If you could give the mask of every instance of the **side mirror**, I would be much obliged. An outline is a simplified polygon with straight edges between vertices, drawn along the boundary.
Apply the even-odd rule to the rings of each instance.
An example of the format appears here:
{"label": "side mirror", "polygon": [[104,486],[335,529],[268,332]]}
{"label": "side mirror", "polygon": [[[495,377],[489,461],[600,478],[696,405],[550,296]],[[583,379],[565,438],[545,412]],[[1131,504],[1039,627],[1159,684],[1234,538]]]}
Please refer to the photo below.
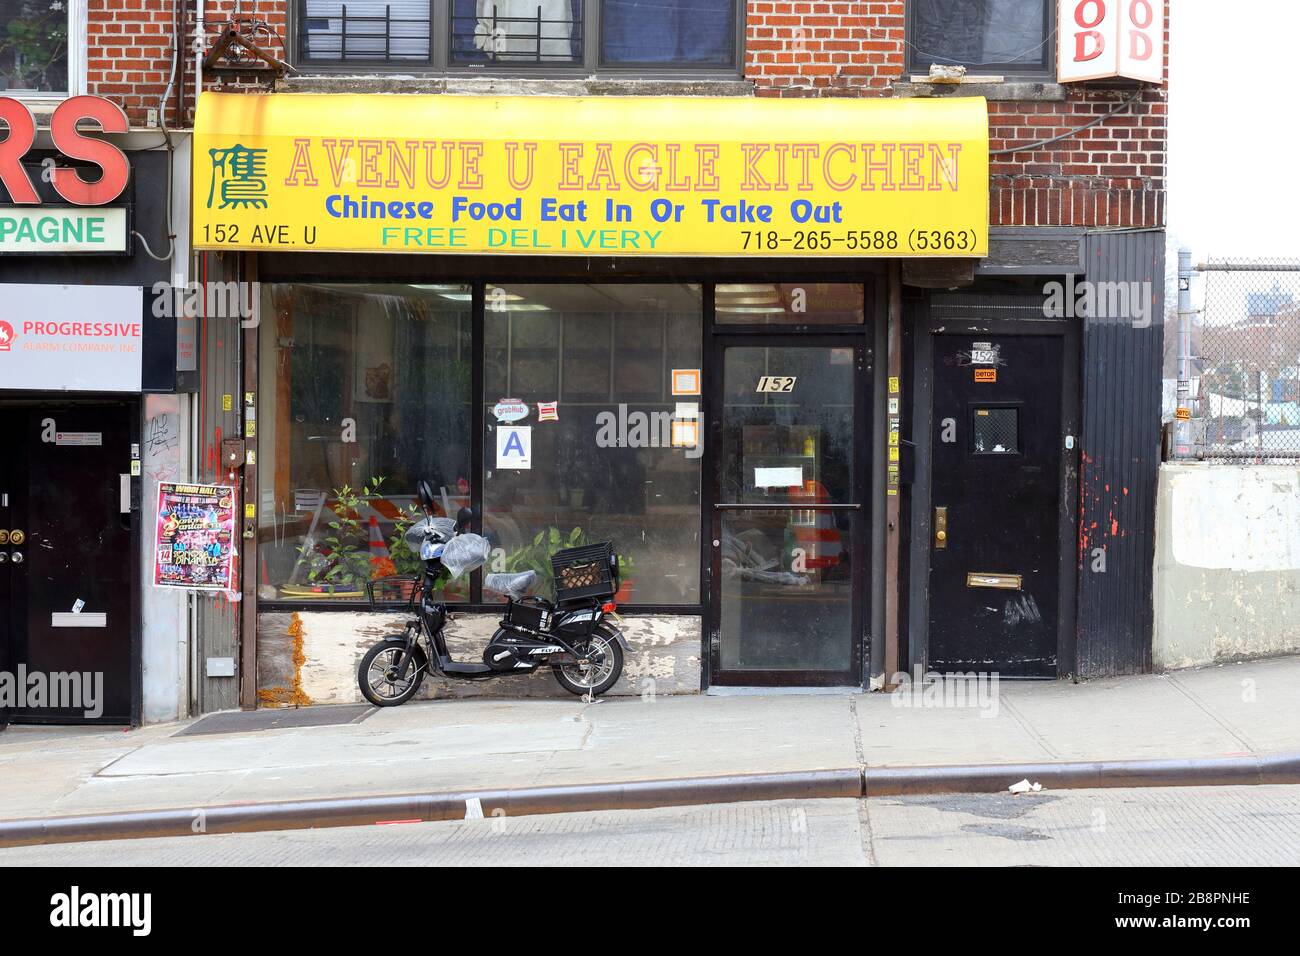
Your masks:
{"label": "side mirror", "polygon": [[456,522],[456,530],[458,534],[469,529],[472,524],[474,517],[474,513],[470,507],[462,507],[458,512]]}
{"label": "side mirror", "polygon": [[436,502],[432,487],[427,480],[420,480],[417,484],[417,496],[422,509],[426,515],[433,515]]}

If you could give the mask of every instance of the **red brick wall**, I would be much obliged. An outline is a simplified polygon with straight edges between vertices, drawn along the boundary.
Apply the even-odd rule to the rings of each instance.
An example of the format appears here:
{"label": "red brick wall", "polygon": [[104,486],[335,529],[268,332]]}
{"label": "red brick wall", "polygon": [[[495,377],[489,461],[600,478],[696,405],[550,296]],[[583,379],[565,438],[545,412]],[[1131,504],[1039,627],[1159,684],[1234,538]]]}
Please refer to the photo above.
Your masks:
{"label": "red brick wall", "polygon": [[[1096,125],[1043,148],[990,157],[990,221],[992,225],[1163,226],[1165,221],[1167,125],[1167,91],[1147,86],[1137,103]],[[994,151],[1051,138],[1087,124],[1121,105],[1136,90],[1074,90],[1065,102],[1037,103],[990,102],[990,150]]]}
{"label": "red brick wall", "polygon": [[[166,85],[171,63],[173,44],[171,24],[174,6],[172,0],[89,0],[87,15],[87,92],[107,97],[125,108],[133,125],[144,125],[147,108],[156,107]],[[169,114],[168,122],[178,122],[175,114]]]}
{"label": "red brick wall", "polygon": [[905,3],[901,0],[861,0],[857,2],[835,2],[831,0],[747,0],[745,76],[754,81],[759,96],[856,96],[889,95],[905,67]]}
{"label": "red brick wall", "polygon": [[[991,156],[990,211],[992,225],[1164,226],[1167,135],[1167,82],[1163,87],[1141,86],[1139,103],[1097,125],[1046,147]],[[891,96],[906,70],[905,0],[748,0],[746,23],[746,76],[754,82],[759,96],[802,97],[831,96]],[[991,151],[1018,147],[1064,134],[1105,114],[1140,87],[1074,83],[1064,102],[989,102]],[[1168,18],[1165,27],[1165,66],[1168,71]]]}
{"label": "red brick wall", "polygon": [[[1158,226],[1164,225],[1167,133],[1167,87],[1142,87],[1140,101],[1126,111],[1050,146],[991,157],[990,208],[993,225]],[[905,0],[747,0],[745,74],[760,96],[890,96],[905,71]],[[143,124],[149,108],[158,106],[171,65],[174,0],[89,0],[88,90],[121,102],[134,124]],[[1075,84],[1064,102],[990,102],[990,148],[997,152],[1066,133],[1106,113],[1137,88],[1101,84]],[[193,0],[184,0],[186,58],[167,108],[167,122],[180,128],[192,122],[192,74]],[[242,0],[240,14],[264,20],[281,36],[286,36],[286,0]],[[214,0],[204,6],[209,43],[235,6],[235,0]],[[249,88],[251,84],[226,79],[208,85]],[[270,49],[283,56],[278,41],[263,38]],[[1168,24],[1166,20],[1165,67],[1168,63]],[[181,96],[186,107],[183,115],[176,109]]]}
{"label": "red brick wall", "polygon": [[[145,125],[149,109],[158,109],[172,68],[177,0],[88,0],[87,51],[87,92],[108,97],[124,107],[133,125]],[[175,128],[183,128],[192,124],[194,71],[193,50],[195,0],[181,0],[183,55],[172,91],[166,105],[166,121]],[[239,16],[263,20],[283,38],[285,31],[286,0],[244,0],[239,5]],[[205,31],[209,46],[235,8],[235,0],[207,0],[204,7]],[[263,36],[261,43],[277,56],[285,56],[278,40]],[[207,82],[208,89],[227,85],[247,89],[249,85],[235,80]],[[179,110],[179,103],[184,102],[184,115]]]}

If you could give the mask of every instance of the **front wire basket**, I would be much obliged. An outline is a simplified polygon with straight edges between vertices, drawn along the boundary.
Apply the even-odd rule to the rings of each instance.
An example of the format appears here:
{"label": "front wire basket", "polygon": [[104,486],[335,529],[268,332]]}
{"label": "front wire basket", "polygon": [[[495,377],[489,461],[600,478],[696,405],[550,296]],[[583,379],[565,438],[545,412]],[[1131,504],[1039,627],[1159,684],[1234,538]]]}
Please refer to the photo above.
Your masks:
{"label": "front wire basket", "polygon": [[400,576],[394,575],[367,581],[366,588],[370,609],[374,611],[393,611],[408,610],[414,607],[420,588],[420,576]]}

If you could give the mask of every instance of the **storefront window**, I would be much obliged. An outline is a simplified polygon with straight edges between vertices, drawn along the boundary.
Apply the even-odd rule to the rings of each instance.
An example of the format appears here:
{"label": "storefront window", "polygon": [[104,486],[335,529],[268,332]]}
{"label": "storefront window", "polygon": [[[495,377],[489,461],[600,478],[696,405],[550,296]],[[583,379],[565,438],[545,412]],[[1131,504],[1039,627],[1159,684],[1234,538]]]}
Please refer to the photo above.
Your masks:
{"label": "storefront window", "polygon": [[715,294],[715,321],[721,325],[860,325],[864,322],[864,285],[856,283],[817,283],[813,282],[718,284]]}
{"label": "storefront window", "polygon": [[702,294],[698,285],[650,284],[488,285],[485,298],[485,438],[484,527],[496,547],[493,567],[502,571],[537,570],[544,577],[542,592],[549,591],[549,553],[567,545],[610,540],[623,558],[621,602],[680,605],[699,603],[701,445],[698,394],[702,356]]}
{"label": "storefront window", "polygon": [[[260,452],[261,498],[259,512],[260,597],[271,600],[363,600],[366,580],[395,573],[410,574],[420,569],[418,559],[400,541],[415,505],[415,482],[426,478],[438,492],[442,510],[451,515],[471,500],[472,293],[469,287],[455,285],[263,284],[259,358],[260,404],[255,426]],[[448,599],[467,600],[469,587],[462,581],[449,588]]]}

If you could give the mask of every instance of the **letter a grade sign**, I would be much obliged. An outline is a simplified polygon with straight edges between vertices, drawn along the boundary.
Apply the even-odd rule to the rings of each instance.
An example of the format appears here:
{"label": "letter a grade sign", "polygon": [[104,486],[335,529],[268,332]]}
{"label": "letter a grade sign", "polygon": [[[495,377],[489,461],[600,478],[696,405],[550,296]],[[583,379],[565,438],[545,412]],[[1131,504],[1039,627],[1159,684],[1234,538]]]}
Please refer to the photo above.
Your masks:
{"label": "letter a grade sign", "polygon": [[497,469],[531,469],[531,426],[498,426],[496,430],[497,450]]}

